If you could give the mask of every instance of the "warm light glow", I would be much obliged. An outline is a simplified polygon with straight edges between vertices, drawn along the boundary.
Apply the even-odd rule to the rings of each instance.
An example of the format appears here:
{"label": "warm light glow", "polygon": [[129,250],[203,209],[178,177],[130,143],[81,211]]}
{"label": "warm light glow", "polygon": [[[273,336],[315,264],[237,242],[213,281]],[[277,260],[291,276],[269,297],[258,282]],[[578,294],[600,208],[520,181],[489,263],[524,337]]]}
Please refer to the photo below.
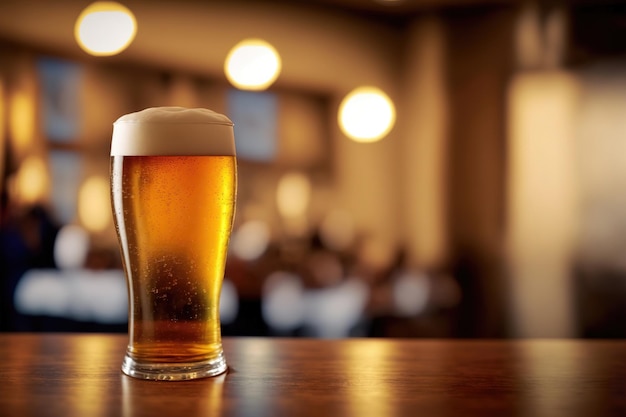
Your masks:
{"label": "warm light glow", "polygon": [[[598,364],[603,362],[599,360],[580,360],[586,353],[583,346],[565,339],[558,339],[538,338],[537,342],[519,344],[516,348],[517,363],[524,372],[524,380],[533,382],[527,387],[527,400],[524,407],[528,411],[528,415],[547,415],[566,404],[572,404],[571,392],[585,392],[589,389],[588,382],[583,378],[577,378],[576,375],[582,375],[591,374],[597,371]],[[571,377],[564,381],[567,385],[567,390],[554,390],[554,376],[557,369],[566,370]],[[549,390],[552,394],[544,395]]]}
{"label": "warm light glow", "polygon": [[304,216],[308,208],[310,199],[311,189],[311,185],[309,179],[303,173],[292,172],[284,175],[279,182],[276,195],[278,208],[280,214],[287,218],[296,218]]}
{"label": "warm light glow", "polygon": [[575,74],[562,71],[522,73],[513,78],[509,87],[507,107],[508,111],[507,189],[507,226],[509,286],[511,298],[513,333],[519,337],[572,337],[575,333],[575,319],[572,295],[573,288],[571,261],[578,253],[578,239],[580,219],[579,178],[576,171],[581,161],[577,149],[579,132],[575,123],[580,116],[579,108],[582,98],[581,82]]}
{"label": "warm light glow", "polygon": [[22,203],[31,204],[41,202],[46,195],[49,185],[46,165],[44,163],[41,158],[34,156],[30,156],[22,163],[16,177],[16,185],[18,198]]}
{"label": "warm light glow", "polygon": [[[362,416],[367,415],[387,416],[399,414],[399,405],[391,401],[363,401],[365,391],[358,385],[371,378],[371,369],[386,369],[390,360],[398,354],[391,343],[378,343],[372,340],[363,340],[363,343],[347,343],[345,353],[345,358],[338,366],[342,367],[347,378],[345,383],[347,387],[343,399],[345,405],[346,415]],[[398,389],[393,378],[377,378],[376,382],[368,385],[366,390],[368,398],[387,398]],[[450,389],[448,384],[441,388],[440,381],[435,381],[435,377],[430,379],[434,380],[429,385],[436,386],[438,390]],[[439,363],[439,351],[434,355],[429,355],[428,363]],[[439,367],[435,365],[438,372],[443,372],[444,366]]]}
{"label": "warm light glow", "polygon": [[35,104],[31,97],[24,91],[16,91],[11,97],[9,112],[9,131],[16,153],[20,155],[28,149],[34,140],[35,112]]}
{"label": "warm light glow", "polygon": [[133,40],[136,34],[137,27],[135,18],[132,12],[124,6],[116,2],[95,2],[82,11],[75,24],[75,37],[80,47],[89,54],[97,56],[108,56],[117,54],[127,48]]}
{"label": "warm light glow", "polygon": [[99,176],[94,176],[87,179],[82,185],[79,191],[78,202],[78,212],[80,220],[87,230],[94,232],[100,232],[107,228],[111,219],[109,193],[109,180]]}
{"label": "warm light glow", "polygon": [[230,83],[238,89],[259,91],[267,89],[279,76],[281,69],[281,59],[277,51],[271,44],[259,39],[246,39],[234,46],[229,53],[225,62],[225,74]]}
{"label": "warm light glow", "polygon": [[251,261],[260,257],[266,250],[270,242],[270,231],[269,227],[264,221],[252,220],[241,225],[233,235],[232,240],[232,250],[238,257],[244,260]]}
{"label": "warm light glow", "polygon": [[348,137],[358,142],[374,142],[381,139],[389,133],[395,122],[395,108],[393,103],[387,95],[380,89],[373,87],[359,87],[347,95],[342,102],[339,109],[339,123],[342,130]]}

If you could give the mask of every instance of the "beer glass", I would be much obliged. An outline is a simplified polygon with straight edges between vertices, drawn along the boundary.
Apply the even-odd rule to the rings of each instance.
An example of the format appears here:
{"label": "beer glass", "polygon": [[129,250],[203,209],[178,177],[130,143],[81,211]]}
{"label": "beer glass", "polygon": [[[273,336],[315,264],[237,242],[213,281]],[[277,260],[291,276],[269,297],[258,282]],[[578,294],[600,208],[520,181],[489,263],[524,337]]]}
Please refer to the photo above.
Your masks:
{"label": "beer glass", "polygon": [[111,147],[111,192],[113,212],[129,293],[129,342],[121,371],[132,377],[161,380],[182,380],[213,376],[223,373],[227,367],[222,347],[219,314],[219,302],[228,245],[234,214],[237,182],[233,123],[226,117],[206,109],[162,107],[148,109],[123,116],[114,123]]}

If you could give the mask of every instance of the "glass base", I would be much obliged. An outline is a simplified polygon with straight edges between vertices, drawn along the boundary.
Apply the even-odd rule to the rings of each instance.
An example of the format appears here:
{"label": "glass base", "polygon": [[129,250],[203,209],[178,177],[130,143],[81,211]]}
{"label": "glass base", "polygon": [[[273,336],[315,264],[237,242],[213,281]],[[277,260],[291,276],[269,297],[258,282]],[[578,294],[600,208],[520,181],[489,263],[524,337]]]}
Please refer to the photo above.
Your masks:
{"label": "glass base", "polygon": [[218,357],[207,361],[188,363],[147,364],[138,362],[132,359],[127,353],[122,364],[122,372],[127,375],[132,377],[149,380],[178,381],[189,380],[215,376],[224,373],[227,369],[227,365],[222,352]]}

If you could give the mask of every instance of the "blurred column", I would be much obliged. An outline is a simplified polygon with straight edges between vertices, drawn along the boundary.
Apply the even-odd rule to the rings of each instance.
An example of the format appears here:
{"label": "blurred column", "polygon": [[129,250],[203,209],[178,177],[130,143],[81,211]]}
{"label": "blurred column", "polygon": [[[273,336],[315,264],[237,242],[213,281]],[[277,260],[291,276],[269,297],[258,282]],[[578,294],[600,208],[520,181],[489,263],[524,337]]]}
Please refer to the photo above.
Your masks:
{"label": "blurred column", "polygon": [[[5,77],[3,71],[0,70],[0,172],[4,173],[6,168],[5,169],[6,153],[7,153],[6,126],[7,98],[5,92]],[[4,178],[3,176],[0,182],[0,193],[4,193]],[[1,55],[0,59],[4,59]]]}
{"label": "blurred column", "polygon": [[538,10],[529,6],[519,14],[517,38],[518,65],[522,70],[513,77],[508,90],[508,153],[509,157],[507,190],[508,248],[510,275],[510,295],[513,330],[513,336],[528,337],[574,337],[572,301],[572,261],[578,218],[576,173],[575,168],[575,123],[578,108],[580,83],[574,75],[558,68],[562,46],[559,34],[564,28],[559,28],[559,15],[548,15],[546,19],[540,19]]}
{"label": "blurred column", "polygon": [[374,143],[358,143],[349,139],[339,131],[338,123],[335,123],[335,167],[337,190],[337,197],[333,202],[336,207],[347,210],[353,217],[358,234],[365,235],[380,243],[382,247],[390,249],[396,241],[399,228],[398,207],[397,199],[398,177],[397,145],[398,137],[395,129],[384,139]]}
{"label": "blurred column", "polygon": [[403,139],[399,153],[402,170],[399,177],[403,212],[402,219],[401,237],[405,241],[412,261],[423,267],[439,266],[447,260],[447,230],[446,217],[447,209],[446,172],[448,121],[447,91],[445,83],[445,32],[440,18],[432,16],[419,19],[412,23],[407,35],[408,43],[406,54],[407,60],[404,77],[402,103]]}
{"label": "blurred column", "polygon": [[446,16],[446,75],[449,113],[448,134],[449,151],[447,157],[447,225],[452,268],[462,290],[462,299],[458,314],[458,333],[464,336],[498,337],[503,335],[505,328],[505,284],[503,266],[503,254],[505,240],[506,100],[505,90],[513,67],[512,35],[516,12],[511,8],[480,8],[468,13],[451,13]]}

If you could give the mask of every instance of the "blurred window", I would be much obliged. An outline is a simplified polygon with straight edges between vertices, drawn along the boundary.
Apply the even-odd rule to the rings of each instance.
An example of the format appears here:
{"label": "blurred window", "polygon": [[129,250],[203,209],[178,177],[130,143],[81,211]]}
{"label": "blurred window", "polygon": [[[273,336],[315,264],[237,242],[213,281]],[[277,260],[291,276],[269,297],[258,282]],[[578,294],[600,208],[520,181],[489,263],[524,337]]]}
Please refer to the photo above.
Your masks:
{"label": "blurred window", "polygon": [[277,112],[278,100],[276,94],[269,92],[253,92],[231,89],[228,93],[228,113],[234,124],[234,132],[236,139],[236,149],[238,158],[259,162],[271,162],[275,159],[277,152]]}
{"label": "blurred window", "polygon": [[79,132],[80,104],[79,100],[81,71],[80,66],[70,61],[48,58],[40,58],[37,63],[37,68],[41,89],[40,111],[44,133],[49,141],[59,143],[67,143],[76,141]]}

